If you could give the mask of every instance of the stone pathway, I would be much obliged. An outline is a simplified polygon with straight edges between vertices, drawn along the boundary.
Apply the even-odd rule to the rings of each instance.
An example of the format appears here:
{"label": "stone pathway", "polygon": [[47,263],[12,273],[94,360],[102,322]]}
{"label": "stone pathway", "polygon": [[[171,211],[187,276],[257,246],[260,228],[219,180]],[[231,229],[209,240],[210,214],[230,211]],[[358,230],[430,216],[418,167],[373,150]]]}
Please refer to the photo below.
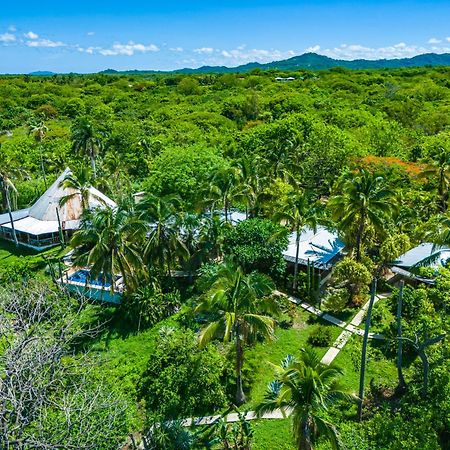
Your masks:
{"label": "stone pathway", "polygon": [[[321,361],[323,364],[330,365],[337,356],[340,351],[346,344],[350,338],[352,334],[357,334],[363,337],[364,331],[359,326],[362,322],[364,318],[366,312],[369,305],[369,300],[353,318],[348,325],[345,325],[344,330],[338,337],[332,346],[325,354]],[[369,338],[376,339],[385,339],[381,334],[373,333],[369,333]],[[374,304],[381,299],[387,297],[384,295],[377,295],[374,300]]]}

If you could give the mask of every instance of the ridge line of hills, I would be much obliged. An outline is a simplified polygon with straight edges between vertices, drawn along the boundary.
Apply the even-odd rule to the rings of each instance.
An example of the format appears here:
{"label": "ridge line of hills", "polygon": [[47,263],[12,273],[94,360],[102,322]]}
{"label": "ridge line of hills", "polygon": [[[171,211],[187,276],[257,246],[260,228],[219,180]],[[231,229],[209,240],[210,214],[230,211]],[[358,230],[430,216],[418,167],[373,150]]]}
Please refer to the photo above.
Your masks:
{"label": "ridge line of hills", "polygon": [[[197,73],[244,73],[255,69],[266,70],[294,71],[297,70],[324,70],[339,67],[356,70],[375,69],[387,69],[432,66],[450,66],[450,53],[437,54],[435,53],[428,53],[415,56],[410,58],[370,60],[365,59],[347,60],[335,59],[314,53],[306,53],[288,59],[266,63],[262,63],[254,62],[234,67],[220,66],[204,66],[197,68],[186,68],[168,71],[156,70],[130,70],[120,71],[112,69],[108,69],[98,72],[104,74],[145,74],[168,73],[194,74]],[[44,71],[31,72],[30,75],[37,75],[46,76],[53,75],[56,73]]]}

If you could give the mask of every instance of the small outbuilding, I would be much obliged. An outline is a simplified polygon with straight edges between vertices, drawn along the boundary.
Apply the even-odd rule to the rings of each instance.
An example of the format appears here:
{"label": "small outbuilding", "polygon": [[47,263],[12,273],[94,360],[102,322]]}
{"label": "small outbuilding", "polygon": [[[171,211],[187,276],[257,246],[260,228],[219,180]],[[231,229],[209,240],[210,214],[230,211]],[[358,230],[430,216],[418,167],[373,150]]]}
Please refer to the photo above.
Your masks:
{"label": "small outbuilding", "polygon": [[[300,242],[298,256],[298,263],[303,266],[307,266],[308,262],[318,269],[326,271],[331,269],[340,256],[345,247],[344,243],[340,240],[337,233],[329,230],[322,226],[318,226],[315,231],[309,227],[304,228],[300,236]],[[296,237],[296,233],[291,233],[289,237],[289,244],[287,249],[284,253],[284,259],[290,263],[295,263],[297,250]]]}
{"label": "small outbuilding", "polygon": [[450,248],[445,246],[437,246],[431,243],[422,243],[406,252],[390,264],[390,268],[393,276],[388,279],[391,284],[395,284],[401,279],[413,284],[421,283],[430,284],[434,284],[434,280],[421,276],[416,273],[418,268],[423,267],[427,267],[438,268],[445,265],[450,259]]}
{"label": "small outbuilding", "polygon": [[[61,235],[68,237],[78,228],[83,210],[81,195],[75,189],[62,187],[63,180],[72,172],[67,168],[33,205],[29,208],[11,212],[15,232],[19,245],[36,250],[44,250],[60,243]],[[116,207],[116,203],[96,189],[90,186],[88,204],[90,209],[107,206]],[[0,238],[14,242],[13,228],[10,215],[6,213],[0,215]],[[61,204],[63,197],[68,199],[65,203]]]}

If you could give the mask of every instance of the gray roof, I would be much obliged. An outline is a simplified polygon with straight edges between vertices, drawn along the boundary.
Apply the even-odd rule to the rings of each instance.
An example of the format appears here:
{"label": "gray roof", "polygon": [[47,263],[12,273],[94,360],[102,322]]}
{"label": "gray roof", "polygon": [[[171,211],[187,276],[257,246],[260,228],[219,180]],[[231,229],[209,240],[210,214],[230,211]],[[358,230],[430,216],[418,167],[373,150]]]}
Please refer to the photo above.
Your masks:
{"label": "gray roof", "polygon": [[[331,260],[341,252],[344,248],[344,244],[339,238],[336,232],[327,229],[319,225],[315,231],[308,227],[305,227],[300,236],[299,255],[299,263],[305,265],[309,262],[320,268],[329,268]],[[284,258],[288,261],[295,262],[296,254],[296,233],[291,233],[289,237],[289,244],[288,248],[284,253]]]}
{"label": "gray roof", "polygon": [[396,260],[391,263],[393,265],[404,268],[410,268],[416,266],[423,265],[436,267],[444,265],[448,259],[450,259],[450,247],[437,247],[431,243],[423,243],[418,246],[408,251],[402,255]]}

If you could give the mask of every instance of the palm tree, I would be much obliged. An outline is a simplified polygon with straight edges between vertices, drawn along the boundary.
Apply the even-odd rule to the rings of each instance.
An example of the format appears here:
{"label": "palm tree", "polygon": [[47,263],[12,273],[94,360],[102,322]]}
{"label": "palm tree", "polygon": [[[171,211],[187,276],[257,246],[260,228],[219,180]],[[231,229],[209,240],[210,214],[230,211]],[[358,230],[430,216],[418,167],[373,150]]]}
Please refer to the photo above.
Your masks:
{"label": "palm tree", "polygon": [[293,290],[297,290],[298,267],[300,240],[301,234],[304,228],[308,226],[316,232],[317,225],[317,213],[315,208],[311,204],[309,195],[304,190],[298,190],[294,195],[290,196],[288,202],[280,211],[275,214],[275,219],[278,221],[282,221],[290,225],[291,229],[296,233],[296,253],[294,269]]}
{"label": "palm tree", "polygon": [[367,227],[371,226],[380,234],[384,233],[386,227],[386,223],[395,208],[395,204],[393,200],[394,192],[387,188],[383,178],[362,168],[357,174],[347,173],[344,177],[341,184],[341,193],[332,197],[328,204],[332,212],[333,219],[338,222],[340,227],[348,236],[350,232],[355,232],[356,260],[360,261],[362,256],[361,251],[363,238]]}
{"label": "palm tree", "polygon": [[217,201],[221,203],[224,209],[225,221],[228,222],[229,211],[233,201],[241,197],[242,197],[241,185],[242,173],[238,166],[230,166],[221,169],[214,173],[211,179],[207,202],[208,201],[211,205],[211,211],[214,211]]}
{"label": "palm tree", "polygon": [[39,150],[41,169],[43,179],[45,188],[46,189],[48,188],[47,184],[46,175],[43,158],[42,149],[42,142],[45,137],[46,133],[48,132],[48,128],[42,120],[38,122],[31,122],[29,125],[29,131],[33,136],[37,145]]}
{"label": "palm tree", "polygon": [[263,201],[271,197],[270,196],[266,189],[268,184],[269,178],[264,172],[264,165],[269,163],[259,156],[252,159],[248,158],[243,158],[238,164],[242,180],[242,196],[246,202],[247,212],[251,217],[259,217]]}
{"label": "palm tree", "polygon": [[12,214],[11,199],[11,195],[10,197],[11,192],[17,195],[17,190],[12,180],[10,175],[4,169],[0,168],[0,189],[2,193],[2,197],[4,201],[9,217],[14,242],[16,247],[18,247],[18,241],[13,218]]}
{"label": "palm tree", "polygon": [[169,277],[173,266],[177,261],[183,261],[188,259],[189,253],[187,248],[180,233],[181,217],[179,213],[180,205],[180,199],[176,196],[168,196],[158,197],[148,193],[145,198],[138,204],[137,208],[140,213],[140,218],[150,226],[144,251],[145,260],[150,264],[157,264],[161,273],[166,272]]}
{"label": "palm tree", "polygon": [[91,190],[92,185],[90,181],[91,177],[91,171],[86,167],[82,167],[77,174],[71,172],[67,174],[58,187],[60,187],[74,191],[72,193],[65,196],[60,199],[60,206],[63,206],[74,198],[78,196],[80,197],[80,201],[83,211],[89,210],[89,202],[92,195],[98,202],[104,203],[103,199],[99,196],[96,196]]}
{"label": "palm tree", "polygon": [[437,187],[441,212],[445,212],[447,208],[448,195],[450,183],[450,151],[443,146],[438,146],[434,152],[432,161],[420,175],[423,178],[431,178],[437,180]]}
{"label": "palm tree", "polygon": [[341,448],[339,436],[334,425],[322,417],[327,412],[329,407],[339,400],[350,400],[354,401],[354,397],[340,390],[337,381],[339,376],[343,375],[343,370],[322,364],[316,351],[310,348],[306,348],[302,351],[299,360],[290,355],[285,358],[280,366],[276,366],[277,374],[277,379],[269,384],[264,400],[258,406],[256,410],[259,416],[280,409],[285,414],[291,411],[293,434],[296,446],[300,450],[313,450],[319,438],[329,441],[333,449]]}
{"label": "palm tree", "polygon": [[114,275],[122,274],[126,288],[130,290],[136,287],[139,273],[143,265],[139,243],[144,240],[146,229],[145,224],[131,215],[126,209],[106,207],[92,211],[86,211],[82,219],[80,228],[74,234],[69,245],[74,249],[75,265],[90,268],[90,272],[93,277],[101,277],[104,282],[109,278],[112,280],[110,289],[114,291]]}
{"label": "palm tree", "polygon": [[236,377],[237,381],[236,402],[239,406],[246,401],[242,383],[242,372],[244,345],[250,342],[257,335],[272,339],[276,321],[268,314],[275,315],[279,313],[279,305],[273,298],[268,296],[272,291],[274,286],[271,280],[264,275],[254,272],[250,274],[245,274],[242,268],[230,261],[226,261],[220,266],[217,276],[197,307],[196,312],[209,311],[215,319],[201,331],[199,344],[204,345],[215,337],[220,337],[225,343],[234,340],[236,355]]}
{"label": "palm tree", "polygon": [[90,158],[94,178],[96,178],[96,158],[102,146],[100,137],[93,125],[87,118],[79,118],[72,127],[72,140],[73,144],[72,147],[74,151]]}

